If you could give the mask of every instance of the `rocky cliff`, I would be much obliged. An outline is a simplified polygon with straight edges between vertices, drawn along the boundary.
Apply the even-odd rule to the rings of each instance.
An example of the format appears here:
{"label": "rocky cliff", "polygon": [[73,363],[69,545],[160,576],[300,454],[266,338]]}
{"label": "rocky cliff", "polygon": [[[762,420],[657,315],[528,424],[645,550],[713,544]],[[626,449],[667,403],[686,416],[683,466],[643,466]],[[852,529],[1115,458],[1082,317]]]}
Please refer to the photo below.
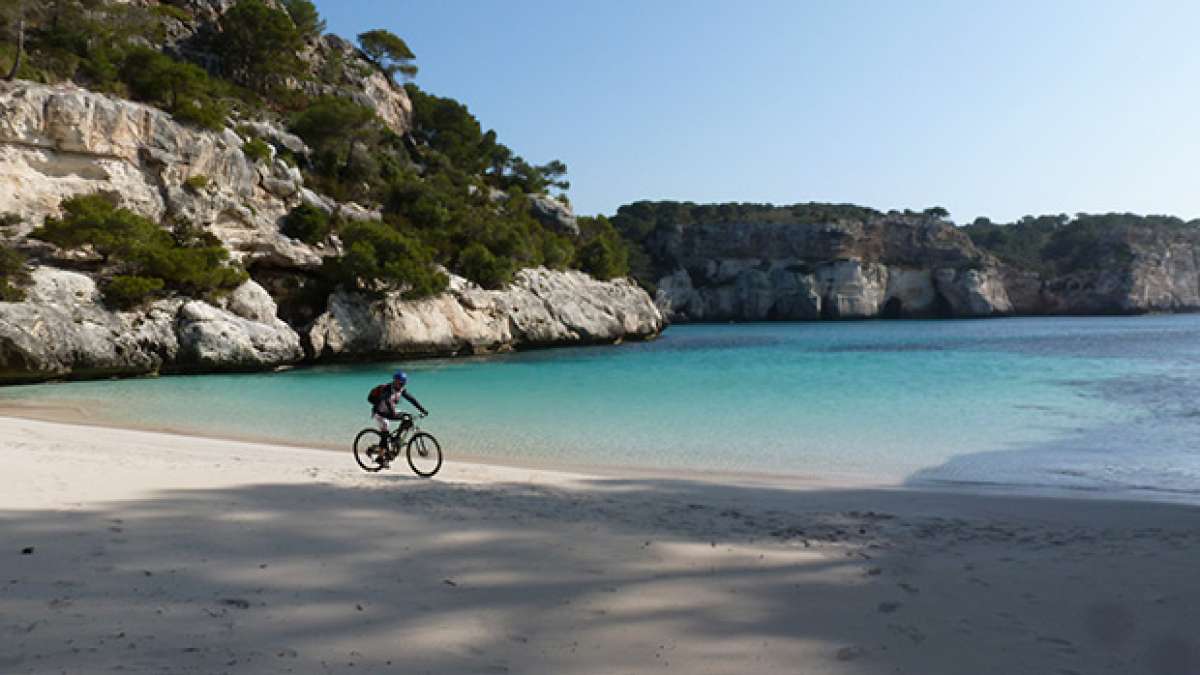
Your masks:
{"label": "rocky cliff", "polygon": [[647,232],[641,242],[650,263],[641,273],[657,288],[656,303],[672,321],[846,319],[920,317],[974,317],[1016,314],[1118,314],[1200,310],[1200,228],[1118,219],[1099,234],[1074,235],[1065,221],[1060,239],[1074,244],[1056,260],[1056,247],[1048,247],[1049,263],[1025,266],[1002,258],[973,242],[967,232],[935,214],[881,213],[855,207],[822,206],[768,207],[731,205],[723,212],[737,215],[722,221],[720,207],[705,207],[699,220],[674,205],[650,204],[659,221],[648,221],[647,206],[623,224],[623,230]]}
{"label": "rocky cliff", "polygon": [[250,371],[318,361],[493,353],[531,347],[608,343],[655,337],[662,329],[662,318],[647,295],[627,280],[600,282],[581,273],[533,269],[520,272],[516,283],[504,291],[485,290],[454,276],[449,292],[427,299],[410,301],[393,294],[380,298],[342,292],[329,296],[327,311],[299,332],[277,317],[277,304],[263,288],[251,280],[214,304],[200,300],[166,299],[132,312],[112,311],[102,304],[94,279],[77,272],[41,267],[34,270],[26,301],[0,304],[0,383],[185,372]]}
{"label": "rocky cliff", "polygon": [[760,222],[694,225],[660,229],[653,242],[656,266],[665,272],[657,281],[657,304],[675,321],[853,319],[879,317],[978,316],[1007,313],[1015,311],[995,260],[975,248],[966,236],[936,219],[883,215],[866,220],[816,223]]}
{"label": "rocky cliff", "polygon": [[[379,217],[356,205],[338,203],[307,188],[301,173],[275,156],[257,162],[242,152],[242,140],[231,130],[208,132],[181,125],[159,109],[65,85],[0,84],[0,213],[10,225],[0,229],[0,243],[26,251],[37,263],[24,302],[0,302],[0,383],[167,372],[265,369],[315,360],[495,352],[524,347],[615,342],[652,337],[662,329],[662,318],[646,293],[624,279],[601,283],[581,273],[526,269],[505,291],[487,291],[454,277],[449,291],[430,299],[408,302],[395,293],[379,298],[338,291],[308,310],[287,312],[292,325],[280,319],[276,300],[254,280],[216,302],[172,297],[128,313],[110,310],[101,303],[94,275],[78,260],[26,236],[70,196],[100,192],[116,195],[122,206],[159,222],[189,222],[216,236],[242,265],[272,290],[306,278],[329,256],[340,252],[336,237],[319,246],[310,246],[280,233],[280,219],[294,206],[307,202],[350,219]],[[306,152],[302,141],[266,124],[257,133],[275,146]]]}

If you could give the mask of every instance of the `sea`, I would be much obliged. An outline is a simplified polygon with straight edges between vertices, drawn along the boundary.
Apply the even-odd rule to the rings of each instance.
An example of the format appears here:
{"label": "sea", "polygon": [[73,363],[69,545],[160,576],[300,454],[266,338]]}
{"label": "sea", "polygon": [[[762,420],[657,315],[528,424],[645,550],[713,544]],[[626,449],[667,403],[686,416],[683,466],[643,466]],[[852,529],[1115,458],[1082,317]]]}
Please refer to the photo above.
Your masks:
{"label": "sea", "polygon": [[369,424],[368,390],[402,368],[410,375],[410,391],[432,413],[421,425],[439,437],[448,460],[597,470],[633,476],[754,476],[879,485],[1069,492],[1200,503],[1200,314],[1130,317],[1071,317],[956,320],[672,325],[658,340],[614,346],[547,349],[493,356],[308,367],[267,373],[176,376],[0,387],[0,403],[64,405],[64,419],[324,447],[348,453],[355,433]]}

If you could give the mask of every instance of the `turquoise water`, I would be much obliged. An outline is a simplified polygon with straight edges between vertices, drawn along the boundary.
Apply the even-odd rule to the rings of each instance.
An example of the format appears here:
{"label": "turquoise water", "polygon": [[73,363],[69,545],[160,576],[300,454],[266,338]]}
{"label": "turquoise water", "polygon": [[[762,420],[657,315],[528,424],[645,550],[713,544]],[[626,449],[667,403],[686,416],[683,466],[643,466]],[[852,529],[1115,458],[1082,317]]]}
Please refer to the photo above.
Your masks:
{"label": "turquoise water", "polygon": [[607,348],[560,349],[493,357],[299,369],[271,374],[189,376],[0,388],[0,398],[70,400],[113,422],[343,447],[367,421],[366,392],[399,365],[411,372],[410,390],[433,414],[424,425],[439,436],[450,457],[557,465],[751,472],[918,483],[991,483],[1098,490],[1138,490],[1180,495],[1200,494],[1200,363],[1200,316],[1109,318],[1033,318],[968,321],[888,321],[676,326],[655,342]]}

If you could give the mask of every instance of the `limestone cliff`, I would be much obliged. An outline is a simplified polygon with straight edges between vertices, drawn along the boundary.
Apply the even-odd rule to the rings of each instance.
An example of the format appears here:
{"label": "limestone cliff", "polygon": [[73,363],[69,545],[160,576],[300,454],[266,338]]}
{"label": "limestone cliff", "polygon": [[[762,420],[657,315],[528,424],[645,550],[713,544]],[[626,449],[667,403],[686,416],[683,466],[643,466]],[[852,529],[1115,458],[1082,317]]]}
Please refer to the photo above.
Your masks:
{"label": "limestone cliff", "polygon": [[654,337],[662,330],[662,317],[646,293],[626,279],[602,283],[578,271],[556,272],[538,268],[520,271],[511,287],[501,291],[486,290],[459,277],[452,277],[449,292],[423,300],[404,300],[396,292],[379,299],[355,293],[337,292],[329,298],[327,311],[314,321],[306,335],[312,354],[319,359],[334,359],[488,353],[508,351],[522,347],[609,343]]}
{"label": "limestone cliff", "polygon": [[628,339],[650,339],[662,330],[662,318],[647,295],[627,280],[601,282],[578,272],[555,272],[539,269],[522,271],[510,289],[489,292],[455,276],[449,292],[425,300],[407,301],[394,294],[375,299],[360,294],[339,292],[329,296],[327,310],[300,334],[277,317],[277,305],[261,286],[250,280],[218,303],[172,298],[132,312],[116,312],[102,306],[95,282],[86,274],[44,267],[34,270],[26,302],[0,303],[0,383],[166,373],[261,370],[312,361],[493,353],[528,347],[613,343]]}
{"label": "limestone cliff", "polygon": [[675,321],[853,319],[878,317],[983,316],[1013,312],[996,260],[976,249],[966,237],[938,219],[899,215],[879,216],[865,220],[816,223],[769,222],[680,226],[659,231],[653,242],[657,265],[666,272],[657,282],[657,305]]}
{"label": "limestone cliff", "polygon": [[87,91],[70,84],[44,85],[18,81],[0,84],[0,213],[15,215],[20,220],[16,230],[8,233],[10,239],[21,238],[49,215],[58,215],[60,202],[72,195],[105,192],[118,195],[121,205],[156,221],[185,220],[201,226],[219,237],[237,258],[248,265],[260,260],[280,265],[312,268],[320,265],[321,251],[280,234],[278,220],[307,193],[299,172],[277,158],[257,163],[242,153],[242,140],[229,128],[218,134],[178,124],[168,114],[156,108]]}
{"label": "limestone cliff", "polygon": [[[216,235],[238,261],[274,290],[280,279],[303,279],[339,250],[336,238],[321,246],[309,246],[280,233],[280,218],[302,201],[340,212],[346,219],[379,217],[353,204],[340,204],[307,188],[300,173],[277,158],[256,162],[242,153],[242,140],[232,131],[208,132],[181,125],[158,109],[74,87],[20,82],[0,85],[0,213],[16,224],[0,229],[0,243],[23,249],[39,261],[24,302],[0,302],[0,383],[168,372],[267,369],[311,360],[490,352],[530,346],[601,343],[652,337],[662,329],[662,318],[646,293],[624,280],[600,282],[580,273],[527,270],[506,291],[485,291],[456,278],[449,292],[424,301],[406,302],[393,295],[380,301],[339,291],[312,311],[288,313],[294,326],[279,319],[276,301],[253,280],[216,304],[183,298],[165,299],[134,312],[114,312],[101,305],[95,281],[85,270],[66,270],[74,261],[25,236],[69,196],[101,192],[117,195],[122,206],[162,223],[187,221]],[[300,140],[260,123],[255,133],[277,145],[296,144]]]}
{"label": "limestone cliff", "polygon": [[1200,229],[1182,223],[1173,225],[1109,217],[1100,233],[1081,237],[1066,259],[1027,267],[1005,260],[974,243],[964,230],[933,214],[881,213],[855,207],[821,205],[825,211],[851,211],[824,217],[811,217],[818,206],[769,207],[741,206],[752,218],[719,220],[720,206],[702,207],[709,219],[685,224],[659,221],[642,243],[650,259],[649,278],[657,289],[656,303],[672,321],[845,319],[919,317],[973,317],[1015,314],[1118,314],[1200,310]]}
{"label": "limestone cliff", "polygon": [[252,280],[232,293],[222,307],[177,298],[158,301],[136,312],[115,312],[102,307],[95,282],[88,275],[44,267],[34,270],[26,302],[0,304],[0,383],[190,371],[256,370],[299,362],[304,355],[298,334],[275,316],[275,304]]}

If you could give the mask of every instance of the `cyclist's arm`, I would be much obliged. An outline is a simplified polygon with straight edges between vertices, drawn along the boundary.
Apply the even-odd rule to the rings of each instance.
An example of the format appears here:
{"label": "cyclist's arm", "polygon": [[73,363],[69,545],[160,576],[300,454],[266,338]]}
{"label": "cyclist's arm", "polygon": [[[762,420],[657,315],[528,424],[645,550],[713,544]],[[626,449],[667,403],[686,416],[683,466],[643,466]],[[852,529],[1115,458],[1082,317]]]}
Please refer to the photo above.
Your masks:
{"label": "cyclist's arm", "polygon": [[429,414],[427,410],[406,390],[402,394],[403,397],[423,414],[427,415]]}

